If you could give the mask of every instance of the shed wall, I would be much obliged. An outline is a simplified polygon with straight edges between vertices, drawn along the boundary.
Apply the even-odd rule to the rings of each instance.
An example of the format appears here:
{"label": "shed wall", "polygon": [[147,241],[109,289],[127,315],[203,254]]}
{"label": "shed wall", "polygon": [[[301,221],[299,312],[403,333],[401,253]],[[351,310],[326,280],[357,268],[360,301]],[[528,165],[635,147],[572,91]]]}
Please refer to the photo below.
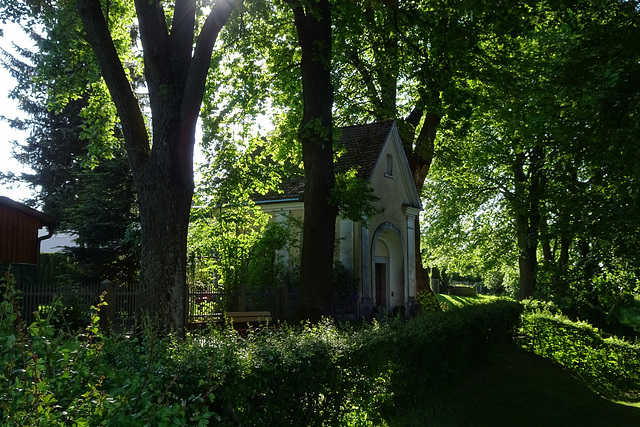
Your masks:
{"label": "shed wall", "polygon": [[19,211],[8,206],[0,205],[0,264],[24,263],[33,264],[37,264],[39,250],[38,233],[40,226],[40,220],[35,217]]}

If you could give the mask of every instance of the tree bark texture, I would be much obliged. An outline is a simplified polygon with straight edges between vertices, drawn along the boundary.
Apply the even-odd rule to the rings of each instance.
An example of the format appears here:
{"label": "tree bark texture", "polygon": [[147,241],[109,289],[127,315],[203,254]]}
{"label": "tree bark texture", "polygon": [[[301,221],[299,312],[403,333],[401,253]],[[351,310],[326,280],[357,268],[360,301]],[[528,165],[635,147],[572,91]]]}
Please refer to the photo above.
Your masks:
{"label": "tree bark texture", "polygon": [[519,285],[518,300],[533,297],[536,287],[538,262],[537,257],[541,221],[540,208],[540,199],[542,188],[542,171],[541,167],[542,157],[541,148],[536,148],[529,156],[528,169],[525,173],[525,153],[520,153],[516,155],[513,168],[514,178],[514,193],[506,199],[511,201],[516,227],[516,237],[519,255],[518,259],[519,273]]}
{"label": "tree bark texture", "polygon": [[137,192],[142,231],[140,285],[140,312],[151,316],[165,331],[174,330],[182,333],[185,325],[187,298],[186,275],[186,243],[190,209],[194,186],[193,177],[193,154],[195,142],[195,130],[214,44],[218,34],[236,4],[236,0],[219,0],[206,20],[194,48],[195,15],[196,7],[195,0],[176,0],[171,32],[167,26],[161,0],[136,0],[135,4],[143,49],[145,74],[151,109],[153,133],[151,139],[136,96],[131,87],[115,47],[99,0],[78,0],[78,10],[84,25],[87,39],[93,49],[121,121],[127,153]]}
{"label": "tree bark texture", "polygon": [[[434,113],[428,111],[425,115],[422,107],[416,106],[405,120],[399,124],[400,134],[415,184],[420,195],[432,163],[435,151],[435,140],[441,117]],[[440,307],[430,286],[427,272],[423,265],[421,255],[421,244],[420,221],[416,221],[415,246],[416,259],[415,260],[416,282],[417,292],[427,292],[435,301],[434,307]],[[423,116],[425,116],[422,128],[416,137],[416,128]]]}
{"label": "tree bark texture", "polygon": [[299,319],[319,320],[321,316],[332,316],[333,296],[333,256],[335,240],[335,225],[338,209],[330,200],[331,192],[335,185],[333,158],[333,121],[332,117],[333,97],[333,89],[330,72],[332,35],[330,5],[328,0],[316,0],[303,4],[291,2],[302,55],[301,64],[303,95],[303,118],[299,128],[299,137],[301,141],[305,175],[303,237],[301,259],[301,283],[299,303],[295,317]]}

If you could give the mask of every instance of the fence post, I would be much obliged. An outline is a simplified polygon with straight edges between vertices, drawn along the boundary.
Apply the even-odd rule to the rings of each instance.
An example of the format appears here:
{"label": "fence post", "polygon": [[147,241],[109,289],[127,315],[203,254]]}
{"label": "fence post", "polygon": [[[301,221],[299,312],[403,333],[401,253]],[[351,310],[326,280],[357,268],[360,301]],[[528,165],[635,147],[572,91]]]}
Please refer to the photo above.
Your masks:
{"label": "fence post", "polygon": [[100,320],[100,326],[103,331],[110,331],[115,321],[115,287],[113,283],[107,279],[100,283],[100,294],[104,294],[103,302],[107,303],[101,307],[99,312]]}
{"label": "fence post", "polygon": [[280,313],[279,311],[280,317],[280,319],[285,319],[287,314],[288,296],[288,286],[286,285],[281,285],[280,288],[279,297]]}
{"label": "fence post", "polygon": [[239,285],[237,288],[238,295],[237,298],[237,302],[238,306],[237,311],[246,311],[246,299],[247,289],[246,285]]}

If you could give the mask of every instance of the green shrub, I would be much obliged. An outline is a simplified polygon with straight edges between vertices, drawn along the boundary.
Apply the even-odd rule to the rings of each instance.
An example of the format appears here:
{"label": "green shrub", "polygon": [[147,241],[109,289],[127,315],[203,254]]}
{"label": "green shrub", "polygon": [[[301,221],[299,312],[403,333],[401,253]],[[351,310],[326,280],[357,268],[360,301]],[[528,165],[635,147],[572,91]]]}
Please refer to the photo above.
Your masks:
{"label": "green shrub", "polygon": [[[98,328],[100,305],[93,310],[90,323],[80,334],[72,335],[53,326],[52,317],[60,307],[49,310],[46,316],[36,313],[36,320],[29,325],[24,323],[17,308],[19,296],[15,290],[12,278],[3,279],[0,304],[0,422],[3,426],[98,425],[105,423],[116,426],[157,425],[207,425],[198,423],[213,416],[197,396],[190,396],[187,401],[178,400],[171,391],[172,381],[150,369],[140,368],[152,364],[122,366],[105,357],[106,351],[120,351],[119,356],[123,361],[132,361],[136,344],[135,340],[112,339],[102,336]],[[154,361],[153,351],[147,352],[148,360]],[[158,340],[163,344],[171,340]]]}
{"label": "green shrub", "polygon": [[36,312],[36,320],[29,325],[24,324],[17,309],[19,296],[14,289],[12,279],[10,278],[2,285],[5,290],[0,307],[0,339],[2,343],[0,358],[0,402],[2,409],[1,416],[5,425],[55,425],[73,420],[81,424],[96,411],[100,411],[101,394],[97,388],[102,378],[97,362],[102,346],[96,324],[98,317],[94,314],[92,321],[81,334],[74,336],[66,336],[57,332],[52,325],[51,316],[60,309],[60,301],[44,318]]}
{"label": "green shrub", "polygon": [[484,359],[493,346],[509,339],[518,321],[521,307],[518,303],[501,301],[416,318],[406,322],[396,318],[373,324],[346,325],[327,320],[317,325],[307,324],[295,326],[280,325],[254,330],[242,335],[230,328],[203,331],[180,340],[170,337],[158,338],[148,326],[134,337],[102,336],[97,327],[98,315],[94,313],[90,324],[81,334],[73,335],[58,331],[45,316],[30,325],[21,325],[11,285],[0,305],[0,413],[2,425],[113,425],[117,426],[196,425],[242,426],[250,425],[325,426],[363,426],[384,424],[384,417],[397,410],[398,402],[410,402],[420,387],[434,390],[454,376]]}
{"label": "green shrub", "polygon": [[552,305],[544,305],[534,302],[530,302],[523,317],[522,332],[526,339],[522,344],[526,349],[556,362],[574,372],[600,393],[612,398],[637,400],[640,396],[640,345],[630,343],[615,337],[604,338],[600,330],[585,322],[570,320]]}
{"label": "green shrub", "polygon": [[395,343],[395,358],[398,362],[398,379],[395,393],[403,395],[402,400],[410,400],[416,395],[415,390],[441,385],[453,377],[465,372],[476,364],[484,362],[489,354],[496,346],[510,342],[519,323],[519,319],[522,308],[518,303],[511,301],[498,300],[484,304],[480,303],[443,313],[436,313],[413,319],[398,329],[394,335]]}

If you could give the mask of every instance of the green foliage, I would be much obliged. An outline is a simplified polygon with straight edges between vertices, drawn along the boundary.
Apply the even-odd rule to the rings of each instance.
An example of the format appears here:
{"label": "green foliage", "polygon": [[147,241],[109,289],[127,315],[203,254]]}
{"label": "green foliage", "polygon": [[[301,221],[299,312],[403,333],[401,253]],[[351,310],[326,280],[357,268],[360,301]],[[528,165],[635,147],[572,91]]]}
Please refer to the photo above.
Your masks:
{"label": "green foliage", "polygon": [[260,133],[265,134],[268,129],[274,131],[268,138],[279,159],[296,156],[301,163],[300,149],[297,139],[297,131],[302,115],[300,71],[300,53],[291,10],[285,2],[250,1],[242,2],[239,13],[232,17],[221,33],[220,38],[225,47],[214,53],[213,61],[217,66],[211,68],[207,86],[207,93],[204,99],[202,116],[203,130],[203,145],[207,148],[214,147],[222,141],[233,139],[231,135],[240,133],[241,141],[248,134]]}
{"label": "green foliage", "polygon": [[[467,83],[475,93],[473,110],[462,123],[453,123],[445,115],[436,148],[436,157],[425,185],[426,228],[423,241],[427,263],[467,273],[505,277],[498,289],[510,290],[513,276],[539,283],[535,297],[551,299],[586,318],[588,312],[599,306],[604,317],[612,317],[638,286],[637,219],[639,172],[636,146],[639,102],[637,91],[628,89],[638,86],[638,47],[627,42],[638,36],[640,16],[636,2],[603,2],[535,3],[526,8],[509,9],[509,14],[519,14],[520,27],[506,21],[479,21],[484,28],[495,30],[495,36],[481,40],[477,46],[486,56]],[[526,259],[530,268],[514,269]]]}
{"label": "green foliage", "polygon": [[[195,395],[189,397],[188,406],[169,392],[172,382],[159,375],[155,376],[137,366],[113,363],[110,357],[115,353],[124,364],[132,361],[140,348],[147,351],[139,360],[153,363],[157,348],[152,333],[144,342],[128,341],[125,346],[119,337],[103,337],[98,328],[100,303],[93,311],[89,325],[78,335],[67,334],[52,326],[53,309],[44,317],[40,316],[30,325],[23,324],[17,305],[17,296],[14,291],[12,279],[8,277],[2,284],[3,298],[0,302],[0,339],[3,344],[0,351],[0,415],[3,425],[98,425],[104,423],[119,426],[166,425],[207,425],[205,421],[214,415],[205,407],[203,397]],[[162,350],[167,351],[166,340]]]}
{"label": "green foliage", "polygon": [[609,268],[598,268],[599,272],[584,271],[590,269],[581,262],[571,268],[559,278],[555,278],[549,273],[540,275],[538,291],[536,295],[540,298],[550,300],[562,310],[568,317],[585,319],[599,328],[616,331],[619,321],[621,310],[632,305],[638,288],[637,277],[631,268],[616,271]]}
{"label": "green foliage", "polygon": [[[244,151],[231,142],[220,143],[215,157],[210,156],[201,167],[202,178],[199,182],[196,192],[196,208],[192,210],[192,215],[189,233],[189,257],[192,261],[192,276],[196,273],[204,276],[200,278],[210,282],[215,280],[226,289],[232,289],[245,282],[245,276],[251,253],[268,220],[268,216],[264,214],[256,207],[251,198],[255,191],[265,192],[272,187],[271,182],[276,178],[265,169],[260,167],[265,158],[264,150],[260,149],[259,141],[255,141],[257,145],[252,145]],[[199,260],[199,266],[194,265],[194,260]],[[195,282],[198,278],[192,278],[190,282]]]}
{"label": "green foliage", "polygon": [[552,360],[569,369],[600,393],[610,398],[629,400],[640,400],[640,347],[637,343],[633,344],[613,336],[606,336],[598,329],[585,322],[570,320],[551,304],[540,303],[534,300],[526,303],[523,317],[522,332],[527,339],[522,345],[528,350]]}
{"label": "green foliage", "polygon": [[[416,318],[405,324],[398,320],[352,328],[325,321],[317,325],[285,326],[252,330],[244,338],[229,330],[215,330],[192,336],[183,345],[169,346],[165,355],[159,342],[150,371],[163,373],[166,381],[179,376],[172,388],[178,399],[186,401],[191,393],[210,397],[209,408],[220,416],[219,425],[380,425],[383,414],[393,412],[394,400],[411,398],[417,386],[428,387],[439,384],[469,366],[471,360],[481,360],[490,347],[503,339],[507,341],[519,318],[520,306],[513,302],[461,310],[457,314]],[[142,365],[137,358],[147,358],[150,350],[145,346],[138,346],[135,358],[125,363],[132,366]],[[443,356],[425,359],[423,355],[434,353]],[[130,352],[117,349],[120,354]]]}
{"label": "green foliage", "polygon": [[[264,213],[251,202],[247,202],[247,206],[230,206],[224,209],[200,208],[194,211],[189,237],[190,267],[190,284],[207,283],[217,283],[222,289],[231,290],[240,285],[262,288],[280,285],[297,285],[299,277],[296,268],[299,264],[299,252],[302,221],[289,215],[282,217],[282,221],[269,221],[270,216]],[[287,252],[289,261],[285,264],[278,253],[283,250]]]}
{"label": "green foliage", "polygon": [[189,234],[190,251],[202,260],[199,270],[201,275],[203,270],[208,270],[212,272],[211,276],[217,278],[217,282],[223,289],[230,290],[234,289],[239,285],[246,283],[246,273],[253,249],[268,220],[268,216],[252,205],[232,206],[224,209],[216,208],[201,208],[194,212]]}
{"label": "green foliage", "polygon": [[[299,255],[300,251],[300,240],[302,233],[302,220],[287,214],[279,220],[269,222],[265,227],[256,242],[252,250],[252,255],[247,267],[246,282],[247,286],[260,288],[282,285],[295,286],[299,284],[299,276],[296,271],[300,263]],[[286,251],[288,259],[285,263],[278,251]]]}
{"label": "green foliage", "polygon": [[58,283],[73,283],[75,278],[78,277],[77,267],[66,253],[41,253],[40,255],[38,267],[38,281],[43,284]]}
{"label": "green foliage", "polygon": [[[213,422],[222,426],[251,425],[342,425],[349,426],[384,425],[406,407],[424,404],[424,397],[441,392],[443,386],[487,361],[493,349],[510,341],[518,326],[523,306],[511,301],[474,299],[474,303],[447,312],[418,317],[405,323],[398,319],[357,326],[339,325],[329,321],[292,327],[283,324],[276,328],[251,329],[243,336],[231,329],[213,329],[188,336],[185,340],[158,337],[149,326],[133,337],[103,336],[97,328],[98,315],[94,314],[88,327],[79,335],[64,334],[52,327],[49,315],[39,317],[32,325],[22,325],[10,279],[0,306],[0,383],[0,414],[4,425],[57,425],[67,423],[82,425],[207,425]],[[598,330],[582,322],[571,322],[549,303],[533,301],[526,304],[519,333],[526,336],[525,348],[564,365],[601,394],[618,399],[638,400],[640,390],[640,348],[616,338],[603,338]]]}
{"label": "green foliage", "polygon": [[277,160],[277,154],[266,140],[246,134],[247,142],[228,140],[218,143],[214,154],[209,154],[206,161],[200,168],[202,175],[196,190],[197,209],[193,209],[189,238],[190,260],[199,261],[197,269],[192,261],[191,275],[205,274],[200,280],[211,282],[215,280],[229,290],[241,284],[259,287],[267,287],[290,281],[276,252],[285,249],[290,253],[289,266],[300,265],[295,254],[299,253],[301,222],[288,215],[272,218],[258,207],[253,200],[257,196],[277,191],[285,171],[293,166],[290,159],[282,162]]}
{"label": "green foliage", "polygon": [[431,388],[462,372],[474,361],[482,360],[493,344],[509,339],[521,309],[516,303],[489,304],[446,314],[416,318],[405,324],[397,320],[355,327],[338,325],[327,320],[315,325],[308,324],[251,330],[244,336],[231,329],[214,329],[187,336],[184,340],[157,337],[152,328],[144,328],[134,337],[102,336],[96,325],[98,317],[95,313],[90,324],[81,335],[69,335],[56,331],[45,316],[29,326],[21,326],[10,284],[0,305],[0,383],[1,416],[4,425],[56,425],[70,423],[81,425],[207,425],[214,422],[220,426],[263,425],[318,426],[327,425],[367,426],[384,424],[384,418],[395,411],[395,402],[415,395],[418,386]]}
{"label": "green foliage", "polygon": [[445,311],[448,309],[447,305],[439,301],[437,294],[435,299],[432,293],[428,291],[422,290],[418,294],[416,298],[418,302],[422,307],[425,312],[432,312],[440,310]]}
{"label": "green foliage", "polygon": [[620,318],[620,322],[625,325],[631,327],[638,332],[640,332],[640,295],[636,295],[633,302],[627,307],[621,308]]}
{"label": "green foliage", "polygon": [[68,336],[57,332],[51,323],[55,310],[50,310],[46,317],[36,316],[36,320],[30,325],[24,324],[17,309],[17,299],[12,278],[3,279],[2,288],[4,297],[0,303],[0,333],[3,343],[0,355],[1,387],[0,400],[4,425],[57,425],[71,421],[86,426],[91,418],[102,414],[105,397],[98,389],[105,377],[98,363],[103,343],[97,327],[99,304],[92,316],[91,322],[80,335]]}
{"label": "green foliage", "polygon": [[344,173],[336,174],[336,184],[331,193],[331,199],[332,203],[338,206],[340,216],[349,219],[353,221],[362,223],[366,226],[370,218],[383,212],[383,208],[378,205],[378,197],[374,196],[374,191],[369,181],[356,176],[357,172],[354,168]]}

